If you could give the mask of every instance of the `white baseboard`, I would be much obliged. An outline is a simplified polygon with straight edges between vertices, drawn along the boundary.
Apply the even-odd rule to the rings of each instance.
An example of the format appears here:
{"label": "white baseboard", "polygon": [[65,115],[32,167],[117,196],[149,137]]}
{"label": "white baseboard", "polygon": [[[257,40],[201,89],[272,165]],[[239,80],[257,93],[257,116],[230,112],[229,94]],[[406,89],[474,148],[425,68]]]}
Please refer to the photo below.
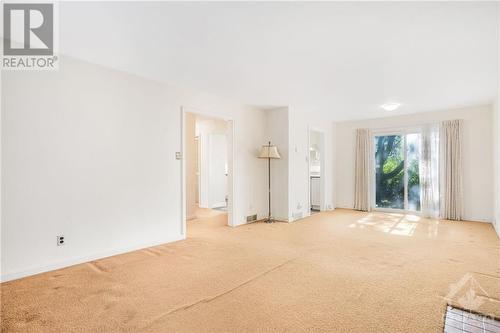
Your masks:
{"label": "white baseboard", "polygon": [[489,220],[481,219],[468,218],[464,218],[463,221],[476,222],[484,223],[493,224],[493,222]]}
{"label": "white baseboard", "polygon": [[499,238],[500,238],[500,219],[497,219],[492,222],[494,223],[492,223],[495,230]]}
{"label": "white baseboard", "polygon": [[14,280],[29,276],[69,267],[91,261],[126,253],[151,247],[173,242],[186,239],[185,235],[178,235],[178,236],[163,240],[146,244],[118,249],[105,252],[77,258],[75,258],[59,262],[44,266],[34,267],[24,270],[1,275],[0,282],[5,282]]}
{"label": "white baseboard", "polygon": [[226,202],[224,201],[222,202],[214,203],[211,207],[211,208],[215,208],[226,207]]}

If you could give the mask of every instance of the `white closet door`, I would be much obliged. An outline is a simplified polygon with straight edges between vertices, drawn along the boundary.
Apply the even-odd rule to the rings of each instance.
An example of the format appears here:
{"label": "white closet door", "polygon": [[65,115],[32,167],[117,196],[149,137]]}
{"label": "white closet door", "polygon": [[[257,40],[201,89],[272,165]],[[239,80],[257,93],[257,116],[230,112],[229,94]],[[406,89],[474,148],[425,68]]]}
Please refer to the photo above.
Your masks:
{"label": "white closet door", "polygon": [[209,206],[210,208],[226,206],[227,186],[227,178],[226,174],[227,160],[227,141],[225,135],[219,134],[210,134],[209,141],[209,180]]}

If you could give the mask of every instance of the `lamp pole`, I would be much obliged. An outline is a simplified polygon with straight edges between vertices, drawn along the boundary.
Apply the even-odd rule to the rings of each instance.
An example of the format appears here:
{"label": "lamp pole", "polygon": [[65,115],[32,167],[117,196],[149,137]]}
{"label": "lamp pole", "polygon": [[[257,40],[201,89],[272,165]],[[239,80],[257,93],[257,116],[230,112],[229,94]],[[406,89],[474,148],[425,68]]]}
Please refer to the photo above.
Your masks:
{"label": "lamp pole", "polygon": [[[272,223],[271,216],[271,178],[270,161],[271,159],[268,153],[268,221],[266,222],[271,223]],[[269,140],[269,150],[271,146],[271,143]]]}
{"label": "lamp pole", "polygon": [[268,217],[266,220],[267,223],[273,223],[274,221],[271,214],[271,159],[280,159],[281,157],[276,146],[272,146],[270,140],[267,145],[263,145],[260,153],[258,157],[259,158],[268,160]]}

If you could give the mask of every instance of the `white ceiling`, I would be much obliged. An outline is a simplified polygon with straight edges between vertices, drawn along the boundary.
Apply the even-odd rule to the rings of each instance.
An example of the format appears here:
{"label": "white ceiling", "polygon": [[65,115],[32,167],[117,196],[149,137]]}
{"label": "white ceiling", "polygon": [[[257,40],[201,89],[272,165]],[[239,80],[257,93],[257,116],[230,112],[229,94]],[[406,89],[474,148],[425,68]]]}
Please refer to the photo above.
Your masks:
{"label": "white ceiling", "polygon": [[275,106],[288,105],[312,112],[322,112],[337,120],[378,117],[395,114],[377,108],[383,103],[394,101],[404,104],[396,114],[436,110],[492,102],[496,87],[498,28],[497,3],[463,2],[429,3],[395,2],[303,3],[291,2],[269,3],[189,3],[141,2],[83,3],[60,3],[60,49],[61,53],[183,87],[205,91],[255,106]]}

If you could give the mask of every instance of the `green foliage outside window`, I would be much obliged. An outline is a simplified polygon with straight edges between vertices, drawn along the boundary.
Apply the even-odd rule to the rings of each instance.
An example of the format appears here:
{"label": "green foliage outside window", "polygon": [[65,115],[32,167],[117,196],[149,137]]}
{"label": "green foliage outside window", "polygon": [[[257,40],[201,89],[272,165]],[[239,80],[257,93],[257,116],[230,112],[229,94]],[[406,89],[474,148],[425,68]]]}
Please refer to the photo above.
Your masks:
{"label": "green foliage outside window", "polygon": [[[394,135],[388,136],[379,136],[375,137],[376,197],[376,207],[389,208],[404,209],[404,141],[403,136]],[[409,159],[408,166],[408,188],[409,210],[420,210],[419,164],[418,147],[416,142],[409,141],[407,154]]]}

